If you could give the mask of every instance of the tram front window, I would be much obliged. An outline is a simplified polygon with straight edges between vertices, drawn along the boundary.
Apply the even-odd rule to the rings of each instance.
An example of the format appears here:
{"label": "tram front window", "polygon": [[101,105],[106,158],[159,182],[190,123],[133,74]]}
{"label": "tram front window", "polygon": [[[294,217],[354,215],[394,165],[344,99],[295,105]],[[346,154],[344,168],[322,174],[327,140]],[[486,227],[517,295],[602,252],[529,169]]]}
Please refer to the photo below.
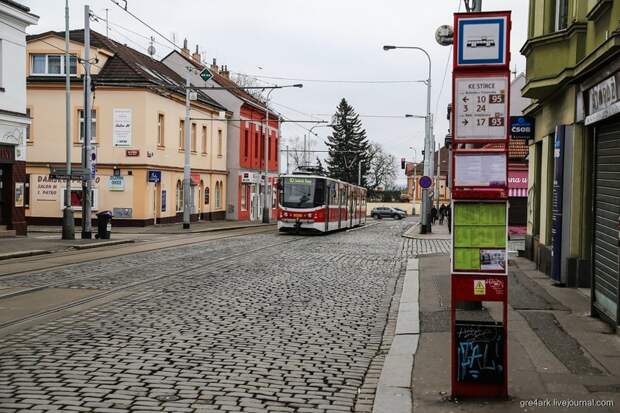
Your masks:
{"label": "tram front window", "polygon": [[[320,201],[322,206],[323,198],[323,182],[308,178],[289,177],[291,178],[284,178],[282,206],[290,208],[311,208],[317,205],[316,201]],[[320,196],[315,196],[315,194]]]}

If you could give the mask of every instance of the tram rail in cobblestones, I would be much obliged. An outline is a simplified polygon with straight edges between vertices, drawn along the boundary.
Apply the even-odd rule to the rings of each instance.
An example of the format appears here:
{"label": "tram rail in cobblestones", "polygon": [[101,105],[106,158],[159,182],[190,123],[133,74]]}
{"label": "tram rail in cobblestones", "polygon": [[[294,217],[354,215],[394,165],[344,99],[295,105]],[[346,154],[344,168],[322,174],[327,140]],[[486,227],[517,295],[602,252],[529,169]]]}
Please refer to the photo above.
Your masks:
{"label": "tram rail in cobblestones", "polygon": [[[76,300],[64,304],[22,317],[0,323],[0,336],[2,336],[2,330],[14,326],[25,323],[63,311],[105,298],[119,292],[175,276],[182,273],[202,268],[203,264],[201,264],[185,267],[177,271],[125,284]],[[31,289],[22,290],[0,296],[0,300],[39,291],[49,288],[60,287],[76,281],[81,281],[103,276],[109,273],[113,273],[115,269],[107,272],[67,279],[57,282],[30,288]],[[295,237],[285,241],[272,244],[214,259],[211,264],[224,262],[228,263],[235,258],[243,257],[249,253],[255,252],[303,240],[305,237]],[[190,244],[194,244],[211,241],[209,240],[204,240]],[[180,248],[186,245],[175,247]],[[231,238],[236,236],[234,236],[224,238]]]}

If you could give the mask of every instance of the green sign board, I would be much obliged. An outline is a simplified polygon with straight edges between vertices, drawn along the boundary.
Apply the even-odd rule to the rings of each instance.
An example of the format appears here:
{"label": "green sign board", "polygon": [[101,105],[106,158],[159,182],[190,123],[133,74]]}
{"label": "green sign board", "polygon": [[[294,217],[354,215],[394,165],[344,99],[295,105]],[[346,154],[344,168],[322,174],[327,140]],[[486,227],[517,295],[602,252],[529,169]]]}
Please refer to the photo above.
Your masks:
{"label": "green sign board", "polygon": [[498,272],[506,270],[506,216],[507,206],[506,202],[498,203],[476,203],[454,202],[453,266],[455,271],[473,271],[477,270]]}
{"label": "green sign board", "polygon": [[205,82],[212,78],[213,76],[211,72],[210,72],[208,68],[205,68],[202,72],[201,70],[200,76]]}

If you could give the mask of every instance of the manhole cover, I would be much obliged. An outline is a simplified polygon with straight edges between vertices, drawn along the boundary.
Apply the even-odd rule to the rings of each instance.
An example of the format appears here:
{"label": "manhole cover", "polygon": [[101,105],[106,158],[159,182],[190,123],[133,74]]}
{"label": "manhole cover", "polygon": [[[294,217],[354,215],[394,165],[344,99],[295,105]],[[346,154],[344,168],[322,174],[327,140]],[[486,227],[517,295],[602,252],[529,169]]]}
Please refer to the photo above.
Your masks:
{"label": "manhole cover", "polygon": [[160,395],[155,397],[156,400],[163,402],[176,401],[180,399],[180,397],[176,395]]}

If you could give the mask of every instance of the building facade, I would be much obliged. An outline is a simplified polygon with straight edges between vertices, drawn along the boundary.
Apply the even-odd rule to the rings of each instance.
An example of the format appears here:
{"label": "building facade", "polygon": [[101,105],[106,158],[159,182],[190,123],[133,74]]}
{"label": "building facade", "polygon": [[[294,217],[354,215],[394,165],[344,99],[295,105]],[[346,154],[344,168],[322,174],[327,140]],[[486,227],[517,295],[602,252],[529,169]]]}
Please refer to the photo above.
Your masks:
{"label": "building facade", "polygon": [[571,1],[561,0],[556,1],[530,0],[528,39],[521,51],[527,58],[527,81],[522,90],[523,95],[534,100],[525,112],[535,118],[535,138],[529,143],[528,212],[526,254],[555,281],[567,286],[591,287],[592,312],[617,328],[620,315],[618,246],[620,203],[620,106],[618,89],[620,65],[620,2],[608,0]]}
{"label": "building facade", "polygon": [[[441,161],[438,192],[440,204],[449,202],[451,198],[448,183],[449,163],[450,151],[445,145],[439,151],[434,151],[434,161],[435,169],[433,172],[433,185],[431,189],[433,196],[433,205],[437,202],[435,186],[436,178],[436,167],[439,155]],[[422,188],[419,184],[420,178],[424,175],[423,171],[424,167],[423,162],[416,163],[412,162],[406,162],[405,169],[405,174],[407,177],[407,195],[411,201],[415,201],[416,205],[422,200]]]}
{"label": "building facade", "polygon": [[27,229],[25,214],[27,204],[26,193],[30,184],[26,178],[26,163],[27,149],[26,142],[30,127],[30,117],[27,110],[26,83],[23,69],[26,65],[26,40],[25,31],[28,26],[37,24],[39,18],[31,13],[29,8],[11,0],[0,0],[0,235],[26,235]]}
{"label": "building facade", "polygon": [[[226,167],[227,119],[230,115],[225,108],[201,91],[191,103],[191,123],[185,126],[185,80],[159,61],[95,32],[91,32],[91,56],[98,60],[93,67],[92,141],[96,158],[96,174],[92,196],[94,213],[108,209],[114,213],[113,225],[143,226],[158,223],[182,221],[184,151],[190,150],[191,176],[192,219],[225,219],[227,175]],[[65,98],[64,57],[60,51],[64,49],[64,32],[48,32],[28,37],[27,59],[28,109],[33,120],[28,139],[27,175],[30,183],[29,206],[26,213],[29,224],[61,224],[65,182],[50,178],[51,168],[63,166],[65,161]],[[84,128],[82,66],[72,60],[71,73],[72,158],[74,168],[80,165]],[[84,56],[84,35],[81,29],[70,33],[70,51],[73,56]],[[72,182],[71,202],[76,212],[76,223],[81,221],[81,181]],[[185,148],[185,130],[190,127],[190,148]]]}
{"label": "building facade", "polygon": [[[279,115],[270,110],[269,115],[269,125],[266,125],[266,108],[264,103],[242,89],[230,79],[229,72],[226,66],[219,67],[214,60],[208,68],[213,77],[206,82],[200,80],[201,84],[222,89],[209,90],[209,94],[231,111],[232,116],[228,121],[228,141],[227,164],[228,174],[226,218],[230,220],[261,221],[263,213],[263,193],[265,178],[265,144],[268,145],[267,203],[270,207],[271,215],[270,219],[275,220],[277,211],[275,184],[279,170]],[[193,66],[196,70],[191,74],[197,82],[199,78],[198,73],[207,67],[197,52],[190,55],[186,45],[182,52],[174,51],[164,58],[163,62],[179,74],[187,73],[187,66]]]}

